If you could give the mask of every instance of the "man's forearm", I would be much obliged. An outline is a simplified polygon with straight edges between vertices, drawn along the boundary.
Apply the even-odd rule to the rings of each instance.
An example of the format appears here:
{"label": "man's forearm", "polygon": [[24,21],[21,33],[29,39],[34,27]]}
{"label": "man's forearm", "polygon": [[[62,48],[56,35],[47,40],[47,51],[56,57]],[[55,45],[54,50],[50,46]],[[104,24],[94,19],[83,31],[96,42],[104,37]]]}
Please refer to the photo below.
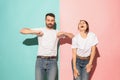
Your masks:
{"label": "man's forearm", "polygon": [[75,36],[71,33],[64,32],[64,35],[70,38],[73,38]]}
{"label": "man's forearm", "polygon": [[34,34],[34,30],[33,32],[32,30],[28,28],[24,28],[20,30],[20,33],[25,34]]}

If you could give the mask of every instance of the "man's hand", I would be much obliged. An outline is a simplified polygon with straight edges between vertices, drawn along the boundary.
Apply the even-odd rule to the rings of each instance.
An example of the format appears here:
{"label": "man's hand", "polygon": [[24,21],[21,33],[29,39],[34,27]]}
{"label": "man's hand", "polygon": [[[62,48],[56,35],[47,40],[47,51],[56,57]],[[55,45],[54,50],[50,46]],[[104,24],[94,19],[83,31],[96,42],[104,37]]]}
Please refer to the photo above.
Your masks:
{"label": "man's hand", "polygon": [[58,32],[57,37],[60,38],[65,38],[65,32]]}
{"label": "man's hand", "polygon": [[33,31],[33,34],[36,34],[38,36],[43,36],[43,32],[41,31]]}
{"label": "man's hand", "polygon": [[72,33],[62,32],[58,32],[57,37],[59,38],[63,38],[68,37],[72,39],[74,36]]}

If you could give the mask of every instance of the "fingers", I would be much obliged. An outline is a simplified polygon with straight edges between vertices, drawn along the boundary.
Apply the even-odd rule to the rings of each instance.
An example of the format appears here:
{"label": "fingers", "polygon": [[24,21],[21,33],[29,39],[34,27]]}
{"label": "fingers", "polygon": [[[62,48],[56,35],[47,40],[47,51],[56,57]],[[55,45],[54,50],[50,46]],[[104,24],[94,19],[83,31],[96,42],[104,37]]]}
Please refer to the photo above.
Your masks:
{"label": "fingers", "polygon": [[86,71],[88,74],[91,70],[93,66],[88,64],[87,66],[86,64]]}
{"label": "fingers", "polygon": [[41,36],[43,35],[43,32],[42,31],[38,31],[37,33],[36,31],[36,35]]}
{"label": "fingers", "polygon": [[65,34],[62,32],[57,33],[60,35],[58,36],[63,36]]}
{"label": "fingers", "polygon": [[79,76],[79,73],[77,73],[74,75],[75,79]]}
{"label": "fingers", "polygon": [[89,68],[87,68],[86,71],[88,73],[92,70]]}
{"label": "fingers", "polygon": [[74,75],[75,79],[80,75],[78,71],[79,70],[74,70]]}
{"label": "fingers", "polygon": [[64,32],[59,32],[57,36],[59,38],[65,38]]}

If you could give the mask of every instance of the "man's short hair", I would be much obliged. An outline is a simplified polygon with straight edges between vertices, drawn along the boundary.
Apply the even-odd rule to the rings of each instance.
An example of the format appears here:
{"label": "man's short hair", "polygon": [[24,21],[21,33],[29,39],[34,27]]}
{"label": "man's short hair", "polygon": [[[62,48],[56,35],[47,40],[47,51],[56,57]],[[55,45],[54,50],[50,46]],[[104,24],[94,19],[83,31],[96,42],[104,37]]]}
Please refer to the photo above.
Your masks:
{"label": "man's short hair", "polygon": [[50,16],[55,18],[55,15],[52,13],[47,13],[45,17],[46,20],[47,16]]}

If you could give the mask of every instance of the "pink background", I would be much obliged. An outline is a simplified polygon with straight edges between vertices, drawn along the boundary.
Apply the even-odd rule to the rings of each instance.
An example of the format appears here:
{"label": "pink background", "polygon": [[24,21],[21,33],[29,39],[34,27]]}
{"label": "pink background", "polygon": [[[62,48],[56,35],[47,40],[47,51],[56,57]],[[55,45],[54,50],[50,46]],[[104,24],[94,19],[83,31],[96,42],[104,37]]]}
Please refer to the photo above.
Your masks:
{"label": "pink background", "polygon": [[[97,55],[95,61],[96,59],[96,64],[94,64],[94,67],[91,74],[91,80],[120,80],[120,41],[120,37],[118,36],[120,32],[120,0],[60,0],[60,22],[61,30],[64,31],[71,32],[75,34],[78,32],[77,28],[79,20],[82,19],[87,20],[90,26],[90,31],[93,31],[97,35],[99,42],[98,46],[97,44],[98,50]],[[66,44],[60,46],[60,80],[73,80],[71,64],[72,53],[71,52],[71,44],[67,43],[64,43]]]}

